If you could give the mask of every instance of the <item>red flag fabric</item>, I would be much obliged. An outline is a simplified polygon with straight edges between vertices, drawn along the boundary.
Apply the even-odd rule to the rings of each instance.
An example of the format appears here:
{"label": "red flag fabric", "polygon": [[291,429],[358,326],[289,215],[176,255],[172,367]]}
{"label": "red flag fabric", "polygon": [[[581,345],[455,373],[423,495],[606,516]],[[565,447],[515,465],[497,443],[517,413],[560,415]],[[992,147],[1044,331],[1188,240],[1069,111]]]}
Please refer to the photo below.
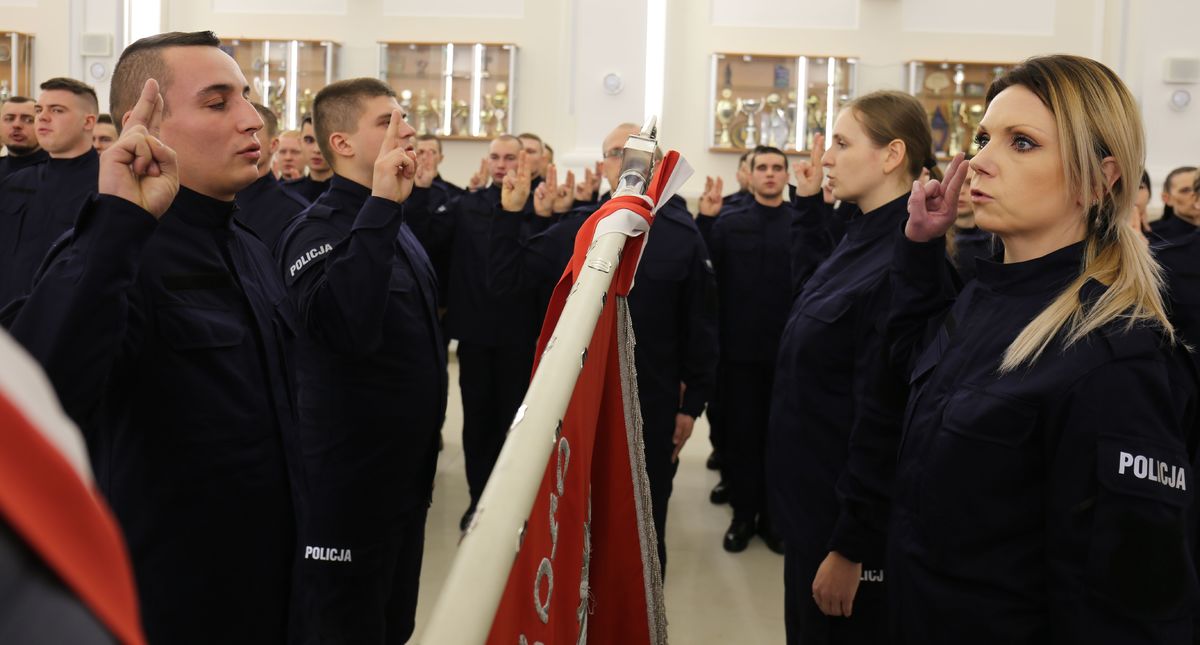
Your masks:
{"label": "red flag fabric", "polygon": [[[111,512],[79,471],[42,432],[32,419],[47,418],[47,410],[28,410],[29,397],[13,396],[0,386],[0,480],[0,515],[26,543],[122,644],[139,645],[145,643],[140,621],[131,565],[122,537]],[[3,344],[5,369],[19,369],[26,363],[8,352],[11,342]],[[49,412],[62,416],[61,409]]]}
{"label": "red flag fabric", "polygon": [[[659,644],[666,638],[661,578],[642,451],[640,418],[632,369],[622,369],[623,360],[631,366],[633,340],[623,299],[631,289],[646,234],[627,239],[599,319],[527,524],[524,536],[488,638],[491,644],[585,643]],[[653,220],[651,205],[667,193],[669,180],[681,158],[673,151],[660,162],[645,198],[634,196],[615,197],[596,210],[576,236],[574,254],[552,296],[538,343],[538,358],[546,348],[572,287],[583,272],[585,257],[598,228],[605,229],[604,219],[617,214],[628,218],[630,212],[643,219],[647,227]]]}

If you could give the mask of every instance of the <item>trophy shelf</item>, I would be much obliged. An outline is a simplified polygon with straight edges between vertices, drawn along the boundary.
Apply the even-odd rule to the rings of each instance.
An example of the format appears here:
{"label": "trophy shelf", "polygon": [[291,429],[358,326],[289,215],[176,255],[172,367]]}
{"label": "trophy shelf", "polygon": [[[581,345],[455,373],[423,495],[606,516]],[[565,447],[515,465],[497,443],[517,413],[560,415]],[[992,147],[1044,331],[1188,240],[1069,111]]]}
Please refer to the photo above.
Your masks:
{"label": "trophy shelf", "polygon": [[758,145],[771,145],[792,153],[810,149],[814,137],[829,130],[839,108],[854,98],[857,84],[857,58],[819,55],[772,55],[719,52],[712,55],[710,74],[710,113],[707,144],[710,151],[720,153],[741,153]]}
{"label": "trophy shelf", "polygon": [[448,140],[489,140],[500,134],[512,133],[517,46],[510,43],[380,42],[379,78],[396,90],[401,105],[418,134],[432,134]]}
{"label": "trophy shelf", "polygon": [[933,137],[933,145],[936,158],[941,162],[950,159],[959,152],[973,154],[979,150],[973,140],[986,106],[986,95],[989,85],[1016,64],[1010,62],[950,61],[917,60],[908,62],[906,70],[908,92],[918,99],[925,109]]}
{"label": "trophy shelf", "polygon": [[251,86],[251,99],[272,109],[280,117],[280,130],[293,130],[298,128],[305,117],[311,114],[313,100],[318,91],[334,81],[339,44],[330,41],[241,38],[224,39],[221,46],[238,64]]}
{"label": "trophy shelf", "polygon": [[0,32],[0,103],[12,96],[17,95],[37,99],[32,94],[32,49],[33,35],[19,32]]}

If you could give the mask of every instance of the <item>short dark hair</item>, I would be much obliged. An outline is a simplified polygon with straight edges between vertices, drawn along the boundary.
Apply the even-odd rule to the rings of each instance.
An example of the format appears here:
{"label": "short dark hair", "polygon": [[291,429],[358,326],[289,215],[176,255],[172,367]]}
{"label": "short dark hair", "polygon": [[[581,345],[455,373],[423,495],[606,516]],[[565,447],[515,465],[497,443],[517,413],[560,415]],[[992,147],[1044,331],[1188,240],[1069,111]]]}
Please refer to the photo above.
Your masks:
{"label": "short dark hair", "polygon": [[272,139],[274,139],[278,133],[279,123],[278,118],[274,111],[267,107],[261,104],[252,102],[252,105],[264,121],[264,126],[262,131],[266,136],[266,140],[260,140],[260,144],[264,145],[268,145]]}
{"label": "short dark hair", "polygon": [[739,167],[742,162],[747,162],[753,154],[755,150],[751,149],[743,153],[739,158]]}
{"label": "short dark hair", "polygon": [[1191,166],[1182,166],[1174,169],[1167,175],[1163,185],[1163,193],[1169,193],[1173,179],[1180,174],[1197,171],[1197,167]]}
{"label": "short dark hair", "polygon": [[758,155],[765,154],[776,154],[782,156],[784,160],[785,172],[789,166],[789,162],[787,154],[782,150],[776,147],[770,146],[757,146],[751,151],[749,160],[752,169]]}
{"label": "short dark hair", "polygon": [[1139,185],[1139,189],[1144,188],[1148,191],[1151,191],[1152,182],[1150,177],[1144,168]]}
{"label": "short dark hair", "polygon": [[417,135],[415,138],[415,141],[434,141],[437,145],[438,152],[442,154],[442,144],[440,139],[437,135],[431,134],[425,134],[421,135]]}
{"label": "short dark hair", "polygon": [[4,103],[11,103],[18,104],[33,103],[34,99],[28,97],[17,95],[8,97],[1,105]]}
{"label": "short dark hair", "polygon": [[310,115],[306,115],[302,118],[300,126],[301,128],[307,124],[313,124],[313,118],[310,113]]}
{"label": "short dark hair", "polygon": [[97,116],[96,124],[106,124],[115,125],[113,119],[110,114],[106,113],[102,113]]}
{"label": "short dark hair", "polygon": [[75,79],[64,77],[54,77],[40,84],[39,88],[44,91],[60,90],[69,92],[82,99],[89,114],[95,114],[99,113],[98,100],[95,90],[90,86]]}
{"label": "short dark hair", "polygon": [[321,153],[330,164],[334,164],[336,157],[329,145],[329,138],[335,132],[355,133],[357,129],[357,123],[363,110],[363,100],[382,96],[395,97],[396,93],[390,86],[378,79],[367,77],[362,77],[335,82],[321,89],[317,94],[313,102],[314,130]]}
{"label": "short dark hair", "polygon": [[532,133],[527,132],[515,136],[519,139],[530,139],[535,140],[542,146],[544,151],[545,144],[541,137],[537,135]]}
{"label": "short dark hair", "polygon": [[[165,95],[167,86],[173,81],[170,70],[163,60],[162,51],[169,48],[194,46],[219,47],[221,41],[210,31],[191,32],[168,32],[139,39],[124,49],[113,71],[110,89],[110,112],[114,117],[115,124],[120,131],[125,113],[131,110],[139,97],[147,79],[153,78],[158,82],[161,94]],[[164,113],[170,107],[164,103]]]}

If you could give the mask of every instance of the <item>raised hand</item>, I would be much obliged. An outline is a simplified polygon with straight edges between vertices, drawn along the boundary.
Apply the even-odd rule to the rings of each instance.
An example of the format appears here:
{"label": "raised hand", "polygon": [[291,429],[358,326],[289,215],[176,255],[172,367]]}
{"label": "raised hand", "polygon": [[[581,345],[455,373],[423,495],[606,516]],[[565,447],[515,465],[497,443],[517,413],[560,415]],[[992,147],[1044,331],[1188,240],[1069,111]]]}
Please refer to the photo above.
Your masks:
{"label": "raised hand", "polygon": [[798,195],[806,197],[813,196],[821,193],[824,176],[822,165],[822,158],[825,152],[825,142],[824,135],[818,134],[814,138],[809,160],[793,162],[792,168],[796,181]]}
{"label": "raised hand", "polygon": [[426,157],[418,158],[416,170],[414,177],[414,185],[417,187],[426,188],[430,187],[437,175],[437,167],[435,162],[431,155],[427,155]]}
{"label": "raised hand", "polygon": [[601,162],[596,162],[594,171],[586,166],[583,180],[575,185],[575,197],[576,201],[589,201],[593,199],[599,188],[603,173]]}
{"label": "raised hand", "polygon": [[721,209],[723,202],[723,180],[719,176],[715,179],[710,176],[706,178],[704,191],[701,196],[699,204],[699,215],[713,217],[718,215]]}
{"label": "raised hand", "polygon": [[483,189],[487,186],[488,179],[490,174],[488,168],[488,161],[486,157],[481,159],[480,167],[478,171],[472,175],[469,181],[468,188],[472,192]]}
{"label": "raised hand", "polygon": [[908,204],[909,217],[905,229],[906,237],[915,242],[927,242],[945,234],[955,222],[957,215],[957,201],[960,190],[967,176],[968,165],[964,160],[964,155],[960,152],[949,164],[944,182],[934,179],[922,185],[919,180],[914,181]]}
{"label": "raised hand", "polygon": [[406,149],[399,134],[399,125],[403,119],[401,110],[394,109],[378,156],[375,162],[372,183],[372,195],[400,203],[406,200],[412,192],[417,164],[414,151]]}
{"label": "raised hand", "polygon": [[542,217],[548,217],[554,213],[553,209],[558,191],[557,172],[555,164],[549,164],[546,169],[544,180],[534,192],[534,211],[537,216]]}
{"label": "raised hand", "polygon": [[509,170],[503,180],[501,192],[501,205],[503,210],[511,212],[523,212],[531,190],[532,174],[531,164],[525,152],[521,151],[519,155],[517,167]]}
{"label": "raised hand", "polygon": [[558,185],[554,194],[553,205],[553,212],[557,214],[568,213],[574,205],[575,179],[573,171],[568,170],[564,182]]}
{"label": "raised hand", "polygon": [[124,116],[122,136],[101,155],[97,192],[118,197],[136,204],[158,219],[169,208],[179,190],[179,177],[175,152],[157,138],[163,111],[163,100],[156,80],[148,79],[144,85],[140,97],[129,113]]}

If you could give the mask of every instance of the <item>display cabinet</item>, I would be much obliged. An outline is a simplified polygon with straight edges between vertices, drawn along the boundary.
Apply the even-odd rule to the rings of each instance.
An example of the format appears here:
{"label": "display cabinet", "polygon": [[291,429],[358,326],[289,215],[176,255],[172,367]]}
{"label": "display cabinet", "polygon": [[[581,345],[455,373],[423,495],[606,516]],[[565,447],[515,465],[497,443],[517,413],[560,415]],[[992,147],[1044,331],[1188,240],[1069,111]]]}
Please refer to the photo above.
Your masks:
{"label": "display cabinet", "polygon": [[753,54],[717,53],[712,55],[710,113],[708,139],[711,152],[741,152],[759,145],[769,145],[786,150],[806,150],[811,147],[814,135],[828,132],[839,108],[855,96],[857,80],[857,59],[848,57],[759,55]]}
{"label": "display cabinet", "polygon": [[334,81],[339,44],[327,41],[279,40],[236,38],[223,41],[222,48],[236,60],[251,86],[251,99],[269,107],[279,115],[282,129],[296,129],[305,117],[311,113],[313,99],[320,89]]}
{"label": "display cabinet", "polygon": [[909,61],[906,70],[908,91],[920,100],[926,110],[933,135],[934,150],[939,160],[945,160],[960,152],[972,154],[978,151],[973,139],[985,109],[985,99],[988,87],[1011,67],[1013,63],[960,62],[948,61]]}
{"label": "display cabinet", "polygon": [[32,58],[33,35],[16,32],[0,32],[0,103],[15,95],[36,98],[31,95]]}
{"label": "display cabinet", "polygon": [[432,134],[451,139],[487,139],[513,131],[513,95],[517,47],[512,44],[478,43],[412,43],[380,42],[380,78],[396,90],[411,124],[419,134]]}

